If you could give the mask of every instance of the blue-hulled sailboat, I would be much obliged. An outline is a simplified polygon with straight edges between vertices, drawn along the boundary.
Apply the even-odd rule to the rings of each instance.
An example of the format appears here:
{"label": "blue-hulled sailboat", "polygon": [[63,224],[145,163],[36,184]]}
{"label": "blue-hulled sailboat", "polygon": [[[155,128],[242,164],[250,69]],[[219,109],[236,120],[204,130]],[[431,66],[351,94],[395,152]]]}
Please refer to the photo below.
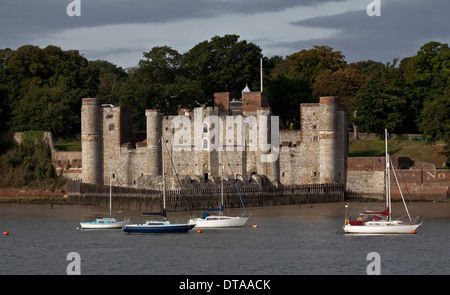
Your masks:
{"label": "blue-hulled sailboat", "polygon": [[125,233],[130,234],[153,234],[176,233],[186,233],[193,228],[196,224],[173,224],[169,221],[165,220],[166,216],[166,207],[165,184],[164,156],[164,139],[165,138],[161,137],[162,151],[162,163],[163,185],[163,208],[162,212],[152,213],[143,213],[143,215],[160,215],[164,217],[164,221],[152,220],[148,220],[142,224],[129,224],[125,225],[122,229]]}

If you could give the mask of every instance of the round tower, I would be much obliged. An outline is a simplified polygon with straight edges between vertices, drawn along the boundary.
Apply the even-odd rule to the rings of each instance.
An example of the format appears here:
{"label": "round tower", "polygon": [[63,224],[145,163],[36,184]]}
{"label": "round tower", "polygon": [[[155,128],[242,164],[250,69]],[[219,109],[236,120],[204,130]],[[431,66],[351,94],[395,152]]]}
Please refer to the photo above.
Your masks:
{"label": "round tower", "polygon": [[332,97],[320,97],[319,110],[320,108],[319,121],[319,158],[320,182],[322,183],[333,182],[339,179],[337,163],[337,120],[338,122],[337,114],[339,103],[338,97],[330,96]]}
{"label": "round tower", "polygon": [[102,185],[103,183],[102,139],[102,117],[101,100],[98,98],[82,98],[81,119],[82,150],[82,178],[83,182],[93,184]]}
{"label": "round tower", "polygon": [[162,134],[162,117],[160,111],[156,110],[146,110],[147,126],[147,175],[162,175],[161,143],[160,141]]}

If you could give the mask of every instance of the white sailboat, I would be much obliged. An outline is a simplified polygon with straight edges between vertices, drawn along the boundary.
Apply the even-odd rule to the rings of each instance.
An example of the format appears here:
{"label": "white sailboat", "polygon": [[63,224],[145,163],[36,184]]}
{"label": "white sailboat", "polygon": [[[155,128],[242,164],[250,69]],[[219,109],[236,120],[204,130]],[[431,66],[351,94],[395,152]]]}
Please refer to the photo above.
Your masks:
{"label": "white sailboat", "polygon": [[111,167],[111,158],[110,160],[110,189],[109,210],[109,217],[102,217],[98,218],[97,217],[95,221],[86,221],[80,222],[81,228],[84,229],[121,229],[127,222],[126,218],[122,221],[119,221],[112,217],[111,218],[112,206],[112,198]]}
{"label": "white sailboat", "polygon": [[[387,144],[387,131],[385,128],[386,169],[386,209],[383,211],[367,211],[360,213],[360,217],[356,220],[351,220],[347,219],[347,211],[346,214],[345,223],[343,229],[345,233],[356,234],[405,234],[416,233],[417,228],[423,223],[417,218],[412,218],[407,207],[395,173],[394,167],[392,166],[394,176],[398,185],[403,202],[405,208],[408,216],[408,220],[392,219],[391,214],[391,202],[390,179],[390,167],[391,163],[389,157]],[[348,207],[346,204],[346,211]]]}
{"label": "white sailboat", "polygon": [[163,186],[163,208],[162,212],[152,213],[142,213],[145,215],[160,215],[164,217],[164,221],[154,220],[148,220],[142,224],[129,224],[125,225],[122,229],[124,233],[131,234],[153,234],[176,233],[186,233],[190,231],[196,224],[183,223],[179,224],[173,224],[169,221],[165,220],[166,216],[166,204],[165,181],[165,176],[164,153],[164,139],[165,138],[161,137],[162,151],[162,164]]}
{"label": "white sailboat", "polygon": [[[246,224],[250,216],[246,211],[245,207],[239,192],[237,185],[236,186],[244,209],[244,213],[240,216],[229,216],[223,215],[224,206],[223,189],[223,172],[224,168],[223,161],[223,150],[222,153],[221,178],[221,205],[219,208],[206,210],[204,211],[218,211],[220,214],[211,215],[207,212],[203,213],[201,218],[192,218],[187,222],[190,224],[194,224],[198,228],[221,228],[242,227]],[[233,174],[233,178],[236,185],[236,182]],[[230,167],[231,170],[231,164]]]}

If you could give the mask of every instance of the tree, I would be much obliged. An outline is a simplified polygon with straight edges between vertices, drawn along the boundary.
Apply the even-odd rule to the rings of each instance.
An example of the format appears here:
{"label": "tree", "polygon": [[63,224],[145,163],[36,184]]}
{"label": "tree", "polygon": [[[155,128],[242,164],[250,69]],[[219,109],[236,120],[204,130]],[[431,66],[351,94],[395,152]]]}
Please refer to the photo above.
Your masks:
{"label": "tree", "polygon": [[8,86],[8,78],[6,70],[6,60],[7,56],[11,53],[12,49],[6,48],[8,49],[1,49],[0,52],[0,130],[7,130],[7,122],[9,121],[10,113],[10,96]]}
{"label": "tree", "polygon": [[145,130],[146,124],[144,109],[158,109],[168,114],[176,114],[179,106],[192,106],[196,98],[203,95],[202,89],[198,82],[193,81],[186,77],[185,72],[181,66],[181,60],[182,56],[175,50],[166,46],[152,48],[149,52],[144,53],[144,59],[139,62],[139,67],[130,74],[127,80],[120,89],[120,105],[126,107],[133,109],[133,122],[137,130]]}
{"label": "tree", "polygon": [[405,62],[404,67],[406,83],[405,91],[407,96],[409,108],[409,120],[414,123],[415,130],[417,131],[423,119],[421,113],[424,107],[438,97],[442,96],[445,88],[450,82],[450,50],[447,44],[443,44],[439,42],[429,42],[422,46],[415,56],[410,58]]}
{"label": "tree", "polygon": [[341,51],[333,51],[333,48],[326,46],[314,46],[312,49],[306,50],[305,49],[288,56],[287,60],[289,63],[288,70],[288,74],[298,73],[305,76],[308,82],[312,85],[317,77],[325,70],[330,70],[334,72],[345,67],[346,66],[345,57]]}
{"label": "tree", "polygon": [[8,54],[5,60],[5,68],[11,115],[8,121],[8,127],[13,131],[40,130],[49,130],[58,135],[80,132],[80,118],[81,98],[95,95],[98,91],[98,68],[92,65],[76,50],[63,51],[58,47],[50,45],[43,49],[36,46],[26,45]]}
{"label": "tree", "polygon": [[98,92],[96,97],[100,98],[106,103],[117,104],[120,102],[119,91],[123,83],[127,80],[128,76],[127,72],[124,69],[104,60],[97,60],[89,63],[99,68],[99,81]]}
{"label": "tree", "polygon": [[438,140],[442,140],[446,143],[445,152],[448,159],[450,162],[450,86],[447,86],[443,94],[431,102],[426,105],[423,110],[422,115],[423,119],[419,127],[426,137],[428,142],[434,143]]}
{"label": "tree", "polygon": [[280,129],[300,129],[300,104],[313,102],[311,98],[309,83],[300,75],[277,75],[269,81],[267,86],[270,105],[274,114],[279,116],[280,120]]}
{"label": "tree", "polygon": [[361,132],[373,132],[382,133],[385,127],[391,132],[400,132],[406,129],[408,124],[406,119],[407,105],[403,90],[404,84],[400,69],[396,65],[396,59],[392,65],[389,63],[382,68],[377,66],[364,84],[359,90],[353,102],[353,111],[356,110],[358,114],[356,118],[351,118],[352,122],[357,125]]}
{"label": "tree", "polygon": [[261,50],[257,45],[244,41],[238,41],[239,35],[226,35],[222,37],[216,36],[209,41],[205,41],[198,44],[183,55],[183,68],[185,69],[190,80],[197,80],[203,89],[204,97],[198,99],[203,102],[205,102],[211,99],[215,92],[232,92],[237,95],[245,88],[246,84],[253,90],[259,89],[260,73],[260,58],[262,58]]}
{"label": "tree", "polygon": [[312,87],[312,92],[314,100],[318,100],[320,96],[338,96],[341,102],[345,105],[348,110],[352,109],[353,100],[358,91],[365,82],[366,76],[362,75],[359,70],[351,67],[347,67],[334,72],[330,70],[325,70],[317,77],[315,82]]}

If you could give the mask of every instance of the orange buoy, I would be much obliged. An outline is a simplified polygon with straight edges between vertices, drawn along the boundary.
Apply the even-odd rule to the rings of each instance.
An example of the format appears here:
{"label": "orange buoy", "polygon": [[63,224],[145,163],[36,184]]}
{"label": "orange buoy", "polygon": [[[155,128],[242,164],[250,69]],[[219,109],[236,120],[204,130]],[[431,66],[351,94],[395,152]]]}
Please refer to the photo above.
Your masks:
{"label": "orange buoy", "polygon": [[412,234],[416,234],[416,231],[414,230],[411,231]]}
{"label": "orange buoy", "polygon": [[253,228],[258,228],[258,225],[254,224],[256,225],[253,225]]}
{"label": "orange buoy", "polygon": [[9,232],[5,231],[4,233],[3,231],[3,235],[9,235]]}
{"label": "orange buoy", "polygon": [[198,228],[197,233],[202,233],[202,231],[203,230],[199,229]]}

